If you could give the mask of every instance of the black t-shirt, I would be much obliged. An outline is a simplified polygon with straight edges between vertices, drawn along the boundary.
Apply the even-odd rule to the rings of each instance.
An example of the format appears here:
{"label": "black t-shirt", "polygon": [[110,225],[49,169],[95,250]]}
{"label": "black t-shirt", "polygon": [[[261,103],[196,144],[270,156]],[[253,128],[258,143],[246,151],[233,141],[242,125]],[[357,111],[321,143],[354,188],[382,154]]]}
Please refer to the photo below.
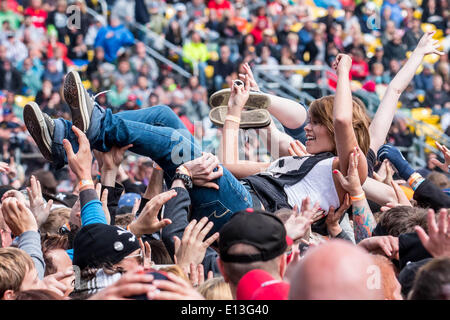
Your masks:
{"label": "black t-shirt", "polygon": [[375,152],[371,149],[369,147],[369,150],[366,159],[367,159],[368,171],[368,176],[372,178],[373,176],[374,167],[376,163],[377,159]]}

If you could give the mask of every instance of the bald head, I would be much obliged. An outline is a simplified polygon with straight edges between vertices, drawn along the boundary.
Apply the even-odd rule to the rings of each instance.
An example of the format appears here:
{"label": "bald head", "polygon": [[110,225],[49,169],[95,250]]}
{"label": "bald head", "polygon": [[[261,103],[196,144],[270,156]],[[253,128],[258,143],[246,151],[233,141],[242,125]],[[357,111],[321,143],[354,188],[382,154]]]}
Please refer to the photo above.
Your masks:
{"label": "bald head", "polygon": [[381,282],[381,276],[371,256],[363,250],[356,246],[342,240],[332,240],[324,244],[310,250],[295,269],[292,276],[289,300],[366,300],[382,299]]}

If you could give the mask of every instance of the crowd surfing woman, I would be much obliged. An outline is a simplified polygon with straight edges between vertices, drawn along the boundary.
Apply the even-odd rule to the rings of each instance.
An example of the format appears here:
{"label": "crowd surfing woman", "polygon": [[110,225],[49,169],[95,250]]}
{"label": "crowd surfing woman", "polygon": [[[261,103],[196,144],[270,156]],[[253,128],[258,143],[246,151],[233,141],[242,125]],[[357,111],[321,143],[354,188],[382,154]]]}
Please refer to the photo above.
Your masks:
{"label": "crowd surfing woman", "polygon": [[[187,186],[190,187],[189,179],[193,181],[193,186],[190,190],[193,205],[192,218],[207,216],[212,220],[216,231],[237,211],[250,207],[262,207],[270,211],[301,204],[306,195],[323,210],[327,211],[332,206],[337,209],[343,201],[345,192],[332,172],[337,169],[346,176],[350,155],[356,148],[360,149],[358,165],[358,171],[362,184],[367,176],[367,163],[365,157],[369,145],[368,120],[363,107],[352,99],[348,75],[351,65],[351,57],[340,54],[333,65],[339,77],[336,95],[321,98],[313,102],[309,111],[309,122],[305,129],[307,137],[306,146],[309,158],[284,157],[271,164],[265,163],[254,164],[245,162],[227,163],[222,167],[214,156],[202,153],[200,148],[181,122],[168,106],[160,106],[134,111],[127,111],[114,114],[109,110],[105,110],[90,100],[77,73],[73,70],[65,77],[64,88],[65,99],[71,108],[74,125],[85,132],[92,148],[105,152],[115,145],[120,146],[132,145],[130,150],[155,160],[165,173],[166,181],[171,181],[176,174],[186,176]],[[63,143],[70,143],[76,153],[78,146],[77,138],[72,129],[72,123],[62,119],[53,120],[43,114],[34,102],[25,107],[24,116],[27,127],[45,157],[57,166],[63,166],[67,161]],[[250,89],[249,78],[243,86],[233,86],[228,104],[228,115],[239,117],[248,99]],[[249,177],[241,182],[233,175],[236,164],[243,168],[250,166],[259,173],[262,168],[267,171]],[[239,123],[227,120],[225,130],[239,129]],[[262,190],[273,190],[267,195]]]}

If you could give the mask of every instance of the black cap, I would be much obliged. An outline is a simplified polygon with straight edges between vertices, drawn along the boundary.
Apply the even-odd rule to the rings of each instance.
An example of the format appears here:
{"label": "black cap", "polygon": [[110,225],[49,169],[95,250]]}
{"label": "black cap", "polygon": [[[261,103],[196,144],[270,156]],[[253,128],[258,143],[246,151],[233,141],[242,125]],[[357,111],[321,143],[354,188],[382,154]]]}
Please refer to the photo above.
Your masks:
{"label": "black cap", "polygon": [[120,227],[99,223],[95,223],[82,227],[75,237],[73,245],[74,250],[73,261],[73,265],[77,265],[82,270],[87,267],[100,267],[104,264],[109,263],[114,264],[118,263],[124,258],[136,250],[140,248],[138,240],[134,234]]}
{"label": "black cap", "polygon": [[[286,230],[281,220],[271,213],[258,210],[249,209],[235,213],[232,217],[220,230],[219,245],[219,251],[221,260],[225,262],[248,263],[258,261],[267,261],[279,256],[284,253],[287,247],[286,236]],[[228,254],[229,248],[238,243],[248,244],[257,248],[261,252],[257,254],[248,254],[240,255]]]}

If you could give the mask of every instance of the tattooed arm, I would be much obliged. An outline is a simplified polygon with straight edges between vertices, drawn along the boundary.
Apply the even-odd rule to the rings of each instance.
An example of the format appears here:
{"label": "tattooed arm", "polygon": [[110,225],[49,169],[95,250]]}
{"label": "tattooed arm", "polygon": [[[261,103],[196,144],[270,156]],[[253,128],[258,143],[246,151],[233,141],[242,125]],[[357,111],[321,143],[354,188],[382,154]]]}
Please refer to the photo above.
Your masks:
{"label": "tattooed arm", "polygon": [[361,200],[353,201],[352,205],[353,219],[353,223],[356,243],[358,243],[364,239],[372,236],[372,231],[376,226],[376,222],[366,199],[365,198]]}
{"label": "tattooed arm", "polygon": [[349,155],[348,175],[344,176],[339,170],[334,170],[333,172],[336,176],[342,187],[349,194],[352,201],[353,225],[356,243],[372,235],[372,232],[376,225],[376,222],[366,199],[365,193],[362,188],[358,174],[358,164],[359,158],[358,153],[360,153],[359,149],[355,148]]}

